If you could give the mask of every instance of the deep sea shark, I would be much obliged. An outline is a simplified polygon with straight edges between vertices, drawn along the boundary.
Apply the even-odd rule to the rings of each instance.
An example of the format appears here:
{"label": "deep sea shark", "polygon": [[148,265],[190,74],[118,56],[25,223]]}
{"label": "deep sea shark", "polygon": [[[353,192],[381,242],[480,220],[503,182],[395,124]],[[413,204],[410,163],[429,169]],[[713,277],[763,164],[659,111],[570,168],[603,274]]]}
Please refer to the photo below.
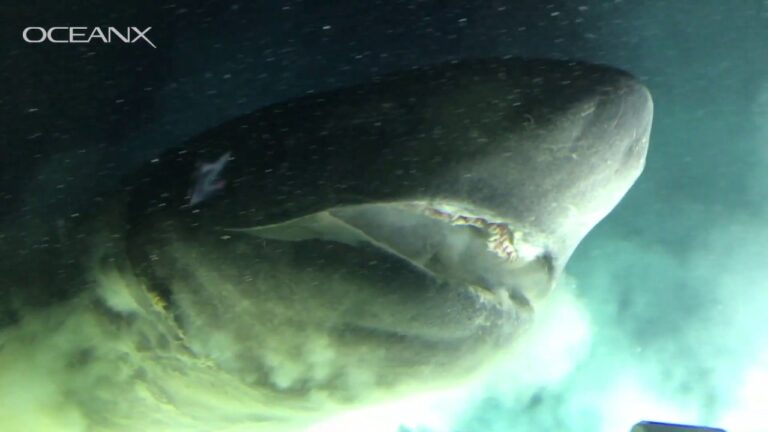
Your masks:
{"label": "deep sea shark", "polygon": [[[615,207],[643,171],[652,121],[652,99],[647,89],[628,73],[610,67],[571,61],[486,58],[415,68],[366,83],[271,105],[220,125],[162,154],[125,178],[122,189],[98,199],[99,203],[69,235],[67,271],[83,275],[73,296],[44,308],[20,309],[20,318],[0,335],[0,382],[42,382],[39,398],[29,397],[3,416],[20,430],[36,430],[34,412],[53,410],[71,430],[106,431],[260,431],[299,430],[315,420],[356,407],[459,384],[479,373],[510,348],[535,318],[536,307],[547,298],[581,239]],[[0,400],[10,399],[8,385],[0,385]],[[40,398],[43,407],[21,405]]]}

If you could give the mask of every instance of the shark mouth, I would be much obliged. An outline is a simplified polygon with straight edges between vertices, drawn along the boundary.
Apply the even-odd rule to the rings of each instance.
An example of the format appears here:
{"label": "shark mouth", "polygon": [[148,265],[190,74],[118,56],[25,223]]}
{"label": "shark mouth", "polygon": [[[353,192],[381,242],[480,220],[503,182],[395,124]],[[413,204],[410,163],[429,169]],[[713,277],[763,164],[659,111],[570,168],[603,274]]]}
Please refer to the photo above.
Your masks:
{"label": "shark mouth", "polygon": [[352,246],[364,245],[398,257],[437,279],[452,281],[495,296],[505,291],[515,303],[528,305],[531,299],[538,299],[548,292],[554,282],[551,260],[542,242],[536,242],[537,235],[520,224],[492,216],[490,212],[480,211],[459,203],[444,201],[406,201],[337,207],[282,223],[239,230],[262,238],[296,242],[311,240],[321,240],[342,243]]}

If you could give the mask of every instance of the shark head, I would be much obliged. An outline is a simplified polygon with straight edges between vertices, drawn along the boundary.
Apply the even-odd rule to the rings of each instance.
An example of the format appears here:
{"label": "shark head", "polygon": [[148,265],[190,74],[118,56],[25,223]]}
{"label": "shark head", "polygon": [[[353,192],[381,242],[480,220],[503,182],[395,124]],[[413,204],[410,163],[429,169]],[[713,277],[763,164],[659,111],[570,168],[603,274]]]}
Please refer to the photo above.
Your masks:
{"label": "shark head", "polygon": [[[271,105],[207,131],[180,148],[169,151],[130,179],[120,227],[130,272],[140,278],[151,296],[162,298],[162,308],[182,336],[190,356],[206,360],[266,401],[262,414],[271,417],[360,403],[453,382],[473,373],[514,343],[558,278],[581,239],[615,207],[640,174],[644,166],[652,118],[652,102],[648,90],[629,74],[610,67],[564,61],[514,59],[495,59],[460,62],[414,69],[364,84]],[[196,188],[200,166],[216,167],[203,186],[215,185],[215,193],[189,196]]]}

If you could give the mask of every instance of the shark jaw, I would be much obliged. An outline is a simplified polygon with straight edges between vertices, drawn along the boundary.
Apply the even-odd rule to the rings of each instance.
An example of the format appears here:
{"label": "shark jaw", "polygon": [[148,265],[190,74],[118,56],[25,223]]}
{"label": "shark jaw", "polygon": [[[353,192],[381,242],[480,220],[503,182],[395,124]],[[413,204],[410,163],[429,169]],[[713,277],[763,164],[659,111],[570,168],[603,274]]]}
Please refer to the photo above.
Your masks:
{"label": "shark jaw", "polygon": [[[367,204],[334,208],[278,224],[246,229],[225,230],[236,232],[243,232],[266,239],[296,242],[318,239],[354,246],[365,245],[396,257],[437,279],[454,280],[481,292],[495,293],[506,292],[512,299],[525,305],[546,295],[556,279],[543,236],[525,228],[522,224],[464,204],[445,200],[430,200]],[[535,282],[526,284],[522,281],[535,276]],[[536,292],[526,286],[535,287]]]}
{"label": "shark jaw", "polygon": [[[542,247],[526,241],[536,235],[517,229],[513,222],[445,200],[363,204],[334,208],[278,224],[244,229],[219,229],[193,233],[153,252],[157,266],[143,284],[152,307],[164,313],[191,352],[275,401],[275,406],[322,397],[328,401],[316,404],[320,413],[330,406],[368,403],[423,389],[454,385],[482,370],[513,347],[514,339],[530,324],[536,302],[547,294],[555,280],[547,254]],[[162,286],[172,295],[162,295]]]}

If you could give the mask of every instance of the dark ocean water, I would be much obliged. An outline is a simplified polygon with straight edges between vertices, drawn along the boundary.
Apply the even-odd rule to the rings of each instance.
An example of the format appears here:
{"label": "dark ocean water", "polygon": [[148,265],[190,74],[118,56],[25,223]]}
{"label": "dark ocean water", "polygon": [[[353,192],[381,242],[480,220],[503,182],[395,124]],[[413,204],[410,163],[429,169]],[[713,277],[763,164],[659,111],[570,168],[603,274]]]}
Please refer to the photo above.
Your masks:
{"label": "dark ocean water", "polygon": [[[487,390],[474,393],[448,421],[403,419],[406,430],[475,431],[620,431],[643,419],[709,424],[744,432],[768,430],[764,409],[768,402],[768,319],[768,151],[768,3],[758,0],[726,2],[716,0],[444,1],[311,2],[307,1],[201,2],[136,1],[119,2],[5,2],[0,9],[0,250],[11,260],[59,235],[62,228],[93,208],[92,197],[115,190],[122,176],[193,135],[236,116],[288,98],[370,80],[381,74],[426,64],[473,57],[512,56],[571,58],[612,65],[632,72],[650,89],[655,101],[654,125],[645,173],[619,206],[580,246],[566,270],[574,279],[563,308],[575,307],[568,328],[543,334],[553,347],[529,359],[539,372],[540,381],[517,385],[526,367],[499,372],[501,378]],[[22,29],[29,26],[126,25],[151,26],[156,50],[142,45],[28,45],[21,38]]]}

